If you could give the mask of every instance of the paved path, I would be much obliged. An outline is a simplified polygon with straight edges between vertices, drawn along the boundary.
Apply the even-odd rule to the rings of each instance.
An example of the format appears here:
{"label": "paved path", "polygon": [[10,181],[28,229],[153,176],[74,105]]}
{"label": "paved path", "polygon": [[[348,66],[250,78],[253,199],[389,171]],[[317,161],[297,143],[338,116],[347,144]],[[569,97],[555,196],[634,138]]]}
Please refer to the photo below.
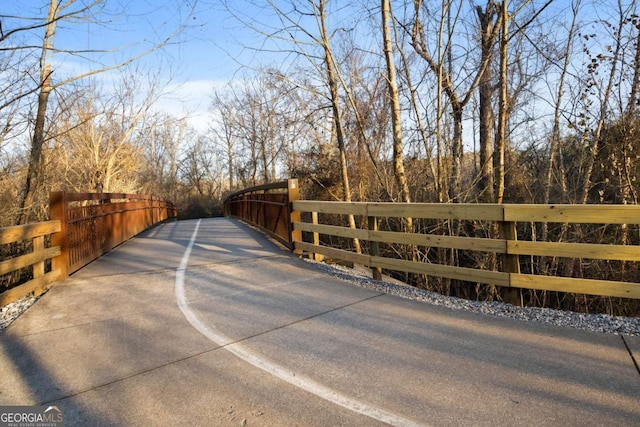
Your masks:
{"label": "paved path", "polygon": [[[169,222],[134,238],[53,288],[0,336],[0,405],[54,404],[62,410],[67,425],[142,426],[214,425],[305,426],[433,425],[438,426],[638,425],[640,421],[640,376],[621,337],[455,311],[368,291],[320,272],[233,219]],[[624,337],[636,359],[640,361],[640,339]]]}

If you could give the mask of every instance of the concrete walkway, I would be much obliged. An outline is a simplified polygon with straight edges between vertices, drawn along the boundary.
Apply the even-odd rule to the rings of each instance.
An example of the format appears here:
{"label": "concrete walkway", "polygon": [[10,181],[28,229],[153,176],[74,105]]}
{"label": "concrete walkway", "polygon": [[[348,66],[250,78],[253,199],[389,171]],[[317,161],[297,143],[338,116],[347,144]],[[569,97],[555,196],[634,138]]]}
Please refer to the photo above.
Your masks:
{"label": "concrete walkway", "polygon": [[58,405],[68,426],[218,426],[348,426],[391,425],[564,426],[570,425],[637,426],[640,422],[640,377],[630,353],[640,362],[640,340],[455,311],[373,292],[324,274],[237,221],[222,218],[168,223],[141,234],[53,288],[0,336],[0,405]]}

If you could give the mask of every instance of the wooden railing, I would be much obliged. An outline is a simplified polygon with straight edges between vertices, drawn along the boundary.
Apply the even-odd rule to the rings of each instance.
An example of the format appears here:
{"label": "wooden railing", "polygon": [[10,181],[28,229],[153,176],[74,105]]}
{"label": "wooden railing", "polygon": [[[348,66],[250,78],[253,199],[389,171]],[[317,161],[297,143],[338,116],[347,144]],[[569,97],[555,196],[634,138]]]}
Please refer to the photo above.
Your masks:
{"label": "wooden railing", "polygon": [[289,248],[293,250],[293,241],[300,240],[299,233],[294,230],[292,226],[293,221],[299,220],[296,213],[291,210],[291,203],[299,198],[298,182],[295,178],[286,181],[257,186],[233,193],[224,199],[224,212],[225,216],[240,218],[266,232]]}
{"label": "wooden railing", "polygon": [[[32,279],[0,294],[0,307],[31,293],[38,295],[51,284],[66,277],[113,248],[153,225],[166,220],[176,218],[177,212],[173,204],[153,196],[113,193],[73,193],[55,192],[50,194],[50,221],[17,226],[0,228],[0,245],[20,244],[34,248],[32,252],[0,261],[0,277],[18,272],[26,268],[32,268]],[[50,268],[46,265],[50,259]],[[49,247],[44,246],[49,241]]]}
{"label": "wooden railing", "polygon": [[7,275],[25,268],[31,268],[33,278],[27,282],[12,288],[0,294],[0,307],[10,303],[22,297],[32,293],[36,296],[40,295],[48,285],[59,279],[60,271],[55,269],[45,273],[45,262],[61,255],[60,246],[45,247],[45,237],[61,231],[61,224],[59,220],[9,227],[0,228],[0,245],[7,245],[32,240],[32,252],[4,260],[0,262],[0,276]]}
{"label": "wooden railing", "polygon": [[[294,229],[312,236],[309,243],[298,238],[292,245],[295,250],[358,263],[372,268],[375,276],[383,269],[506,287],[544,290],[628,298],[640,298],[640,283],[585,278],[565,277],[520,273],[521,256],[561,257],[580,259],[613,260],[636,263],[640,261],[640,247],[636,244],[629,245],[542,241],[520,241],[516,232],[518,223],[603,224],[620,224],[626,226],[640,223],[640,206],[622,205],[526,205],[387,203],[351,203],[296,200],[291,203],[296,218],[292,219]],[[501,270],[474,268],[415,261],[381,256],[377,248],[380,243],[419,246],[423,248],[443,248],[497,254],[503,258],[497,265]],[[500,230],[498,239],[435,234],[411,233],[378,230],[377,226],[383,219],[398,218],[397,222],[406,217],[441,220],[486,222]],[[368,241],[369,254],[361,254],[320,244],[319,235],[331,236]],[[322,223],[323,214],[336,215],[352,215],[364,217],[360,223],[369,225],[366,229],[356,229]],[[301,212],[305,213],[306,221],[299,220]]]}
{"label": "wooden railing", "polygon": [[76,193],[52,192],[50,198],[50,219],[61,221],[61,232],[52,236],[52,245],[61,246],[61,255],[53,259],[53,268],[61,270],[61,278],[66,277],[120,244],[155,224],[177,217],[176,207],[172,203],[154,196],[116,193]]}

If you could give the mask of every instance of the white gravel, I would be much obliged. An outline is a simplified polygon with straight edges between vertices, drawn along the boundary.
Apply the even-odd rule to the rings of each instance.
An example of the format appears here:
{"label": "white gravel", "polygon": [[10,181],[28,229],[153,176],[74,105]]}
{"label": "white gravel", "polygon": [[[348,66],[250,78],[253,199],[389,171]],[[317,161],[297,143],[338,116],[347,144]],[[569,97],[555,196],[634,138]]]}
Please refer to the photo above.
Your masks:
{"label": "white gravel", "polygon": [[31,296],[26,296],[12,303],[0,308],[0,333],[5,329],[16,319],[32,305],[38,298]]}
{"label": "white gravel", "polygon": [[[401,284],[373,280],[365,274],[356,270],[344,267],[305,260],[316,268],[329,274],[361,287],[392,295],[458,310],[466,310],[472,312],[533,322],[545,323],[619,335],[640,336],[640,317],[623,317],[600,314],[586,314],[543,308],[522,308],[500,302],[484,302],[472,301],[454,297],[448,297],[429,291]],[[0,308],[0,333],[5,329],[38,299],[34,297],[25,297],[15,302]]]}
{"label": "white gravel", "polygon": [[446,296],[430,291],[416,288],[412,286],[375,280],[363,273],[353,269],[306,260],[318,269],[361,287],[392,295],[450,308],[456,310],[462,310],[500,317],[504,317],[526,321],[551,324],[585,330],[601,332],[619,335],[640,336],[640,317],[628,317],[612,316],[601,314],[587,314],[544,308],[522,308],[501,302],[481,302]]}

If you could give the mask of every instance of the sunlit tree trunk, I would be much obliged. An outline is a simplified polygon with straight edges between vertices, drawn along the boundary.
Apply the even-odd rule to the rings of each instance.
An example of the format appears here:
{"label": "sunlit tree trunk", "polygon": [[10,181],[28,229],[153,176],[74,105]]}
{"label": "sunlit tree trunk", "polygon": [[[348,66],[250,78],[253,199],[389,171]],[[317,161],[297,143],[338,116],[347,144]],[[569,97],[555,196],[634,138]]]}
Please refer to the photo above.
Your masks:
{"label": "sunlit tree trunk", "polygon": [[25,185],[19,212],[17,224],[26,224],[29,220],[29,215],[33,202],[36,189],[39,184],[41,167],[42,153],[43,146],[45,142],[45,123],[49,96],[52,90],[50,57],[52,53],[53,45],[53,38],[55,33],[56,27],[58,8],[58,4],[57,0],[50,0],[47,22],[40,60],[40,91],[38,97],[36,118],[34,126],[29,162]]}
{"label": "sunlit tree trunk", "polygon": [[[494,115],[492,102],[494,90],[493,76],[491,67],[487,67],[480,80],[479,85],[479,126],[480,160],[481,175],[480,180],[480,200],[486,203],[491,203],[495,202],[494,193],[493,153],[494,147]],[[490,0],[484,10],[479,6],[475,6],[480,22],[481,46],[481,55],[482,61],[490,62],[494,54],[495,33],[494,28],[495,4]]]}
{"label": "sunlit tree trunk", "polygon": [[[335,65],[331,49],[330,49],[328,33],[326,26],[324,8],[325,4],[325,0],[320,0],[318,6],[320,30],[321,32],[322,47],[324,52],[324,62],[330,94],[330,98],[337,143],[339,151],[340,167],[342,181],[343,195],[344,202],[351,202],[351,192],[349,182],[348,167],[346,153],[346,138],[342,121],[340,103],[338,91],[338,81],[335,72]],[[355,219],[353,215],[348,215],[349,224],[351,228],[356,228]],[[359,240],[355,238],[353,240],[356,251],[361,254],[361,248]]]}
{"label": "sunlit tree trunk", "polygon": [[[387,71],[386,79],[388,88],[389,100],[391,107],[391,114],[393,141],[393,165],[395,178],[400,188],[402,201],[407,203],[411,202],[410,192],[405,172],[403,160],[403,147],[400,102],[396,78],[396,73],[393,56],[393,46],[388,23],[390,19],[390,0],[381,0],[383,42]],[[407,218],[407,228],[412,229],[412,222],[411,218]]]}
{"label": "sunlit tree trunk", "polygon": [[508,28],[509,20],[507,0],[503,0],[500,13],[501,17],[500,61],[500,68],[499,85],[500,89],[498,127],[496,137],[496,149],[494,155],[496,182],[496,203],[503,203],[505,187],[505,151],[507,134],[508,100],[508,94],[507,90],[508,82],[508,45],[509,35]]}

